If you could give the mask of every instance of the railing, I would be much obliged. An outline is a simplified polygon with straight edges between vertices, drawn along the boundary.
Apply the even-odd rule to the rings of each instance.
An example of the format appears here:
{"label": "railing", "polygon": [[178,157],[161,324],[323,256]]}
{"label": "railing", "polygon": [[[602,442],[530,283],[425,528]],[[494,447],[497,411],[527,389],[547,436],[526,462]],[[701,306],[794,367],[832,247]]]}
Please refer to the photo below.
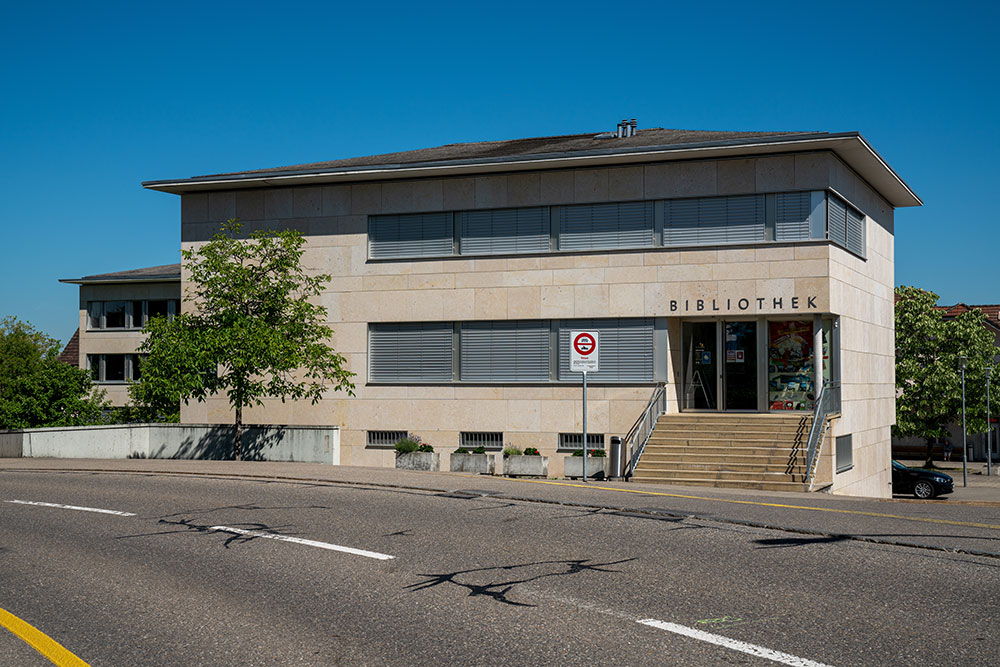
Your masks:
{"label": "railing", "polygon": [[841,387],[839,382],[825,382],[816,400],[814,414],[807,445],[806,481],[811,487],[815,473],[814,469],[818,459],[819,447],[823,439],[827,426],[828,419],[832,416],[841,412]]}
{"label": "railing", "polygon": [[629,455],[624,478],[630,478],[654,428],[659,415],[666,412],[666,383],[660,383],[654,390],[642,413],[638,418],[624,439],[624,446]]}

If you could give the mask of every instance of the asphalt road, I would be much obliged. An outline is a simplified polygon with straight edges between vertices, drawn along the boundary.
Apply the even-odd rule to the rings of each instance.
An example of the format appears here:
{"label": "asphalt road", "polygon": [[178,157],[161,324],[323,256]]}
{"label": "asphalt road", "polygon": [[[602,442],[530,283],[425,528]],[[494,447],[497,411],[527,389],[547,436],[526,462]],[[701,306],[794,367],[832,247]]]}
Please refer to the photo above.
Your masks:
{"label": "asphalt road", "polygon": [[[1000,651],[1000,558],[760,528],[718,518],[604,510],[417,489],[126,474],[7,471],[0,478],[0,608],[29,623],[91,665],[572,664],[597,663],[639,665],[797,664],[858,665],[995,665]],[[0,664],[48,664],[12,634],[0,630]],[[898,531],[899,521],[858,514],[861,532]],[[112,510],[133,515],[103,513],[23,502]],[[915,523],[949,533],[970,527]]]}

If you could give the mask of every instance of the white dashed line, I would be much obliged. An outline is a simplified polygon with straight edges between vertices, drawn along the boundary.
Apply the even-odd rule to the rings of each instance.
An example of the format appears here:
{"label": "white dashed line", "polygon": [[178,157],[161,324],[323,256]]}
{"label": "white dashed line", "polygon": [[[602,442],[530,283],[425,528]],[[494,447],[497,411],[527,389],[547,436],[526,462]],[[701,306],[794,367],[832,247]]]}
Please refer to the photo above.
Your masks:
{"label": "white dashed line", "polygon": [[390,555],[327,543],[258,531],[253,531],[224,526],[212,526],[211,530],[261,538],[271,539],[299,544],[366,557],[381,560],[389,560],[395,557]]}
{"label": "white dashed line", "polygon": [[119,516],[136,516],[134,513],[105,509],[59,504],[54,503],[27,501],[20,500],[8,500],[3,502],[18,504],[56,508],[107,514]]}
{"label": "white dashed line", "polygon": [[738,651],[795,667],[830,667],[825,664],[763,647],[680,625],[654,619],[638,620],[638,623]]}

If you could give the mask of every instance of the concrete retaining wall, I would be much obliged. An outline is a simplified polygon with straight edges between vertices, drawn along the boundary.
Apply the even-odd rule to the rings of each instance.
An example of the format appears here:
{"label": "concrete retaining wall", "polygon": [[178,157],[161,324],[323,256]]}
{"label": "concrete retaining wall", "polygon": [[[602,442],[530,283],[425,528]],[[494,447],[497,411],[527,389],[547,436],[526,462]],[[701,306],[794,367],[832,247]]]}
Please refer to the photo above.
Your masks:
{"label": "concrete retaining wall", "polygon": [[[223,460],[231,458],[233,431],[232,425],[190,424],[134,424],[105,426],[61,427],[0,432],[0,457],[107,458],[157,458]],[[265,426],[251,425],[245,427],[242,440],[243,458],[249,460],[289,461],[340,464],[340,434],[338,428],[322,426]]]}

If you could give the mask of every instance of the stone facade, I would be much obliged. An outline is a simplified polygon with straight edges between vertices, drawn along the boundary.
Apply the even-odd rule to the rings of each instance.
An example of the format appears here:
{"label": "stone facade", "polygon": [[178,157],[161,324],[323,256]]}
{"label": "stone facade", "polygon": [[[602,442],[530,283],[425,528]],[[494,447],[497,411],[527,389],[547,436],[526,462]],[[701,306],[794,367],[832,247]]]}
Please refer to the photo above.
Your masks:
{"label": "stone facade", "polygon": [[[188,249],[208,239],[225,219],[239,217],[247,234],[258,229],[297,229],[308,238],[305,266],[334,276],[321,298],[335,332],[334,345],[357,375],[356,398],[332,395],[318,404],[269,402],[244,414],[249,422],[339,426],[343,464],[393,466],[393,451],[365,445],[368,430],[409,430],[446,453],[458,446],[461,431],[502,431],[505,442],[520,448],[533,446],[552,457],[552,474],[561,475],[562,460],[555,454],[559,434],[582,431],[580,385],[560,383],[476,385],[457,382],[435,385],[379,384],[368,382],[368,328],[370,323],[569,318],[652,317],[666,330],[664,355],[657,359],[657,378],[667,381],[670,411],[680,410],[682,320],[839,317],[844,409],[830,436],[853,433],[855,466],[848,472],[834,473],[831,447],[824,447],[819,473],[839,493],[882,497],[889,493],[889,431],[894,419],[893,330],[893,206],[832,151],[638,164],[609,167],[500,172],[477,175],[226,190],[182,193],[182,245]],[[816,190],[835,191],[865,215],[867,254],[864,258],[825,240],[756,243],[684,248],[669,247],[515,255],[393,260],[369,259],[368,216],[386,214]],[[630,386],[594,384],[589,389],[588,431],[623,436],[644,407],[654,384],[640,383]],[[228,422],[232,419],[224,397],[182,407],[183,422]]]}

